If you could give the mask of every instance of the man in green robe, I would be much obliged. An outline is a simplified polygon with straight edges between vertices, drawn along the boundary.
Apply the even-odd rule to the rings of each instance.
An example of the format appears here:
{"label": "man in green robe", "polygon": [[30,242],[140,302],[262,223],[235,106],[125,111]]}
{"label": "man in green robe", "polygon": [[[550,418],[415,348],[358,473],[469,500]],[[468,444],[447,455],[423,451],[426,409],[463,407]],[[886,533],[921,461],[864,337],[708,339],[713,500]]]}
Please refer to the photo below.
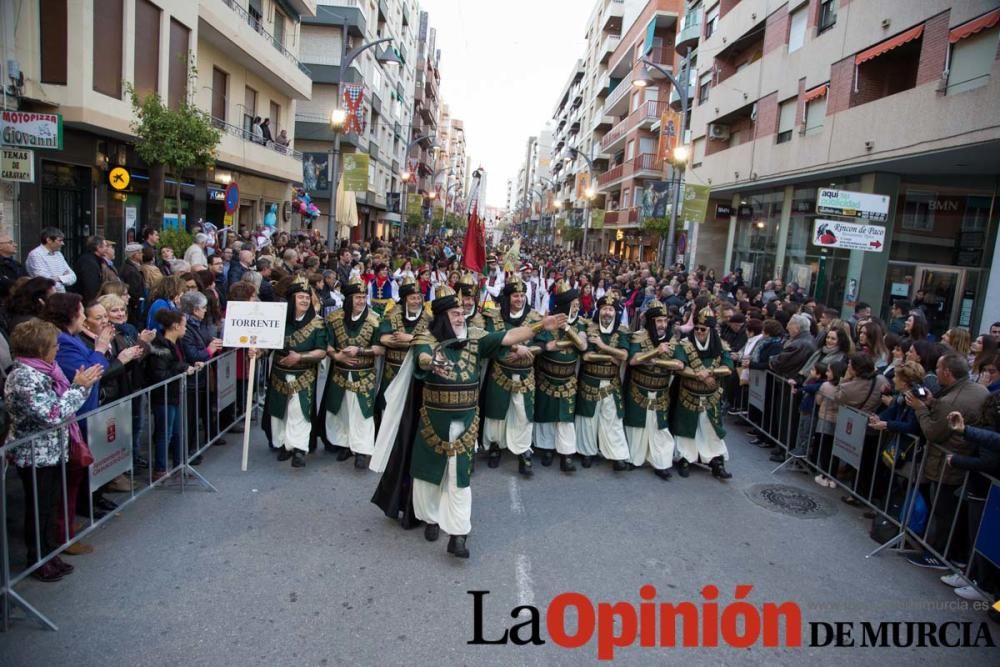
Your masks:
{"label": "man in green robe", "polygon": [[[535,377],[533,366],[534,356],[541,349],[519,345],[503,350],[496,360],[492,361],[484,385],[484,409],[483,442],[488,448],[488,464],[490,468],[498,468],[503,448],[518,457],[519,473],[527,478],[532,477],[531,447],[533,432]],[[526,287],[519,279],[514,278],[504,284],[499,300],[500,306],[495,317],[487,317],[487,331],[505,331],[525,325],[532,326],[543,318],[527,305]]]}
{"label": "man in green robe", "polygon": [[399,304],[380,320],[379,330],[379,342],[385,349],[384,363],[380,386],[380,396],[395,376],[412,344],[414,338],[426,330],[430,322],[430,317],[423,308],[423,298],[413,277],[404,279],[399,288]]}
{"label": "man in green robe", "polygon": [[696,313],[693,331],[681,339],[674,349],[674,358],[682,362],[685,367],[679,372],[680,384],[677,403],[672,407],[671,430],[674,436],[678,455],[678,474],[687,478],[689,462],[707,463],[717,479],[728,479],[733,476],[725,469],[725,462],[728,458],[728,450],[724,441],[725,431],[723,424],[723,378],[732,373],[733,363],[727,347],[718,334],[714,312],[707,307]]}
{"label": "man in green robe", "polygon": [[369,458],[374,449],[375,427],[373,415],[376,391],[375,357],[384,355],[384,350],[379,341],[379,317],[368,308],[363,284],[355,278],[344,287],[345,307],[330,313],[325,320],[328,338],[327,354],[332,358],[324,395],[325,419],[325,440],[340,449],[336,459],[343,462],[354,453],[356,469],[367,469]]}
{"label": "man in green robe", "polygon": [[664,480],[670,480],[675,444],[668,424],[670,401],[669,391],[674,371],[683,369],[683,363],[673,358],[674,345],[670,341],[670,329],[666,306],[655,299],[648,306],[644,314],[645,326],[631,335],[629,361],[623,393],[624,405],[624,428],[629,447],[630,464],[638,468],[648,461],[657,476]]}
{"label": "man in green robe", "polygon": [[278,450],[277,461],[285,461],[291,458],[291,467],[305,467],[304,455],[308,452],[314,411],[318,364],[326,357],[326,333],[322,319],[316,316],[312,302],[312,290],[304,279],[291,283],[286,293],[288,312],[286,319],[284,348],[275,354],[269,377],[267,401],[270,426],[271,441]]}
{"label": "man in green robe", "polygon": [[438,285],[432,306],[433,319],[428,333],[415,339],[413,351],[417,361],[414,377],[423,382],[422,402],[412,455],[413,501],[416,517],[425,522],[425,538],[429,541],[437,541],[441,527],[450,535],[448,552],[460,558],[468,558],[467,536],[471,529],[471,498],[470,479],[471,457],[478,439],[480,370],[483,358],[496,358],[503,348],[525,343],[537,335],[543,328],[553,330],[565,324],[565,316],[550,316],[535,325],[488,333],[483,329],[467,327],[465,313],[452,289]]}
{"label": "man in green robe", "polygon": [[576,405],[577,383],[577,367],[579,355],[587,350],[585,335],[586,328],[579,320],[579,300],[577,290],[571,288],[564,280],[555,285],[549,300],[551,313],[566,315],[566,323],[555,332],[545,331],[535,339],[542,349],[536,364],[535,427],[535,446],[542,451],[542,466],[550,465],[557,451],[560,456],[560,470],[568,473],[577,470],[571,458],[577,451],[577,438],[574,419]]}

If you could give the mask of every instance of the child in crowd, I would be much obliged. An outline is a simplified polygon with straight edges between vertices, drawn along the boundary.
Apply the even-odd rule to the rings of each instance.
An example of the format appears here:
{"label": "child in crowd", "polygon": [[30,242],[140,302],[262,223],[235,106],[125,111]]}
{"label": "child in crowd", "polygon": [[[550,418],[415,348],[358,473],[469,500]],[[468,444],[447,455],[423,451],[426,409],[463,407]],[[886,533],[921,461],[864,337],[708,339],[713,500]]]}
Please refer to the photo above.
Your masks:
{"label": "child in crowd", "polygon": [[[831,471],[832,446],[838,414],[838,404],[835,397],[836,389],[847,368],[846,363],[840,361],[829,364],[826,371],[826,381],[822,383],[816,394],[816,400],[818,407],[816,430],[819,444],[818,449],[818,464],[821,470]],[[836,488],[836,482],[827,475],[819,474],[813,479],[818,485],[832,488]]]}

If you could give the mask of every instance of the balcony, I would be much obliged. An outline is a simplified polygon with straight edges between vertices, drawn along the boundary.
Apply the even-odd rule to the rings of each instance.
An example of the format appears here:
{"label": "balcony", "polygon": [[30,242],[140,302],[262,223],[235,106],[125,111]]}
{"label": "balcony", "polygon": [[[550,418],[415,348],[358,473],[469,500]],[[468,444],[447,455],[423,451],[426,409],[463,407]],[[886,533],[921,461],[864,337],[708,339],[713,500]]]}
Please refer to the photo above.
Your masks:
{"label": "balcony", "polygon": [[596,85],[596,95],[597,99],[605,99],[609,93],[610,83],[610,76],[606,73],[598,78]]}
{"label": "balcony", "polygon": [[628,101],[633,90],[632,82],[633,78],[631,71],[624,79],[620,81],[614,89],[610,91],[604,105],[604,113],[608,115],[618,115],[626,112],[628,107]]}
{"label": "balcony", "polygon": [[229,124],[220,119],[212,118],[212,125],[222,131],[222,137],[217,148],[217,163],[268,176],[276,177],[295,182],[302,181],[302,152],[271,142],[263,144],[250,133],[241,127]]}
{"label": "balcony", "polygon": [[666,101],[649,100],[641,103],[639,107],[616,125],[600,141],[601,153],[609,153],[618,142],[623,140],[628,133],[637,127],[647,129],[657,120],[666,108]]}
{"label": "balcony", "polygon": [[598,115],[595,119],[594,124],[592,128],[592,132],[606,131],[612,127],[615,122],[615,117],[608,115]]}
{"label": "balcony", "polygon": [[625,164],[619,164],[600,174],[599,173],[597,180],[598,186],[603,187],[622,178]]}
{"label": "balcony", "polygon": [[625,180],[633,178],[642,178],[661,177],[664,165],[663,160],[658,160],[656,154],[641,154],[612,167],[597,177],[598,189],[605,191],[618,190],[614,186]]}
{"label": "balcony", "polygon": [[605,8],[601,17],[601,26],[603,31],[621,34],[624,13],[624,0],[611,0]]}
{"label": "balcony", "polygon": [[639,211],[635,208],[629,208],[610,211],[606,211],[604,220],[605,226],[622,227],[637,225],[639,218]]}
{"label": "balcony", "polygon": [[[689,72],[688,91],[689,99],[688,101],[689,109],[694,106],[698,84],[698,79],[697,72],[692,69]],[[669,102],[671,109],[676,111],[680,111],[682,106],[679,91],[675,88],[671,87]],[[711,92],[715,93],[715,89]]]}
{"label": "balcony", "polygon": [[234,0],[205,0],[198,4],[199,38],[227,53],[245,65],[249,71],[263,79],[281,93],[295,99],[310,99],[312,92],[312,83],[309,70],[277,39],[265,30],[262,23]]}
{"label": "balcony", "polygon": [[685,22],[685,24],[680,31],[676,33],[675,42],[675,48],[677,53],[681,55],[685,54],[688,48],[692,49],[697,48],[701,33],[702,27],[700,20],[696,20],[690,23]]}
{"label": "balcony", "polygon": [[605,36],[600,45],[598,53],[599,62],[606,65],[620,42],[621,38],[617,35],[610,34]]}

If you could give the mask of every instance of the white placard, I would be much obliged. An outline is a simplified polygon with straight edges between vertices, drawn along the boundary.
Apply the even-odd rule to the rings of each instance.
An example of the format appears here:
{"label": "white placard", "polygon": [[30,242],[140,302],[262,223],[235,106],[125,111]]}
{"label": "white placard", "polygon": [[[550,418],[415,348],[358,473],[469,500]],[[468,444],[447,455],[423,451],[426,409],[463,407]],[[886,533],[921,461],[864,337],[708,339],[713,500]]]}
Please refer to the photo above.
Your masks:
{"label": "white placard", "polygon": [[229,301],[226,309],[223,341],[224,347],[239,348],[283,349],[284,345],[287,304],[283,303],[251,302]]}
{"label": "white placard", "polygon": [[889,196],[883,195],[819,188],[817,198],[816,212],[820,214],[834,215],[852,218],[859,218],[879,222],[888,222]]}
{"label": "white placard", "polygon": [[89,483],[91,492],[122,474],[128,472],[132,467],[132,406],[128,401],[115,406],[98,410],[87,417],[87,440],[95,461],[89,467]]}
{"label": "white placard", "polygon": [[15,148],[2,148],[0,152],[0,178],[8,181],[17,182],[34,183],[34,153],[31,149]]}
{"label": "white placard", "polygon": [[816,246],[873,252],[883,252],[886,227],[860,223],[843,222],[825,219],[815,219],[812,241]]}
{"label": "white placard", "polygon": [[766,394],[766,371],[762,370],[749,370],[749,387],[748,391],[749,397],[749,405],[761,411],[765,410]]}
{"label": "white placard", "polygon": [[236,398],[236,354],[230,353],[221,357],[216,364],[216,384],[217,410],[220,412],[235,402]]}

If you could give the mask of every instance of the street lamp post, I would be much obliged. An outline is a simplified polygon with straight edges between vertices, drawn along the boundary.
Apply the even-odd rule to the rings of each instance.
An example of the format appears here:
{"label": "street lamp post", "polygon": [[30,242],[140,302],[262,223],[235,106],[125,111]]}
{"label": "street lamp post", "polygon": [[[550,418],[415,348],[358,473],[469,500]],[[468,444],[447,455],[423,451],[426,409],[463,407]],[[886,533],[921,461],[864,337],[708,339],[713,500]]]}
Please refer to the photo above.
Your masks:
{"label": "street lamp post", "polygon": [[656,63],[644,58],[641,61],[645,67],[635,79],[633,85],[640,88],[649,85],[652,81],[648,75],[648,68],[651,67],[667,78],[673,87],[677,90],[681,105],[681,121],[679,130],[678,145],[674,151],[672,162],[675,174],[673,200],[670,223],[667,235],[667,246],[663,262],[664,268],[673,263],[676,251],[676,233],[677,211],[679,207],[681,181],[680,176],[676,173],[679,168],[683,174],[683,166],[678,165],[679,160],[686,164],[687,156],[687,149],[683,146],[690,107],[689,73],[691,54],[692,49],[688,48],[685,56],[682,60],[680,82],[670,72]]}
{"label": "street lamp post", "polygon": [[[340,152],[341,131],[347,118],[346,113],[343,109],[336,108],[332,111],[330,124],[333,135],[333,144],[330,153],[331,176],[330,180],[331,191],[329,205],[327,240],[329,247],[333,249],[336,236],[336,200],[340,177],[337,163]],[[337,86],[338,97],[342,97],[342,90],[343,74],[355,59],[366,50],[383,43],[391,42],[393,38],[384,38],[365,43],[354,49],[347,51],[348,37],[348,30],[347,21],[343,19],[341,27],[341,50],[339,66],[334,69],[333,84]],[[377,62],[384,64],[400,63],[399,58],[387,49],[376,57]]]}

